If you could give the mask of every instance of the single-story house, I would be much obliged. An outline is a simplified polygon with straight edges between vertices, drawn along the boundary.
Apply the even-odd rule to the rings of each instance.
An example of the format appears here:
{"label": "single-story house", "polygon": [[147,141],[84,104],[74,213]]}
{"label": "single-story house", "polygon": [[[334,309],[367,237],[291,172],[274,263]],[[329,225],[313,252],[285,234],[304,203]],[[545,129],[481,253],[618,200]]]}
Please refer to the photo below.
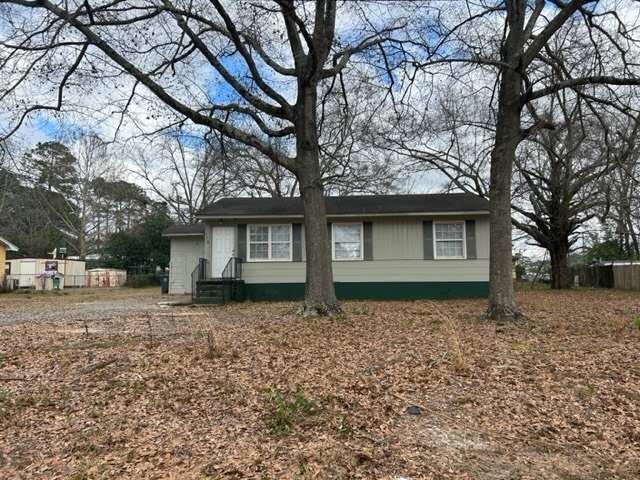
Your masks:
{"label": "single-story house", "polygon": [[[330,236],[336,294],[339,299],[404,299],[482,297],[488,294],[489,266],[489,201],[468,193],[449,194],[393,195],[325,197],[327,219]],[[231,259],[240,259],[243,297],[255,300],[303,299],[304,295],[305,269],[305,236],[301,198],[225,198],[197,212],[202,223],[188,226],[178,225],[169,228],[162,234],[171,237],[171,254],[169,292],[178,294],[191,293],[191,274],[200,268],[207,278],[220,278]]]}
{"label": "single-story house", "polygon": [[6,251],[18,251],[18,247],[17,247],[7,240],[0,236],[0,265],[4,265],[4,269],[0,273],[0,288],[2,288],[4,284],[5,277],[10,271],[11,265],[6,260]]}

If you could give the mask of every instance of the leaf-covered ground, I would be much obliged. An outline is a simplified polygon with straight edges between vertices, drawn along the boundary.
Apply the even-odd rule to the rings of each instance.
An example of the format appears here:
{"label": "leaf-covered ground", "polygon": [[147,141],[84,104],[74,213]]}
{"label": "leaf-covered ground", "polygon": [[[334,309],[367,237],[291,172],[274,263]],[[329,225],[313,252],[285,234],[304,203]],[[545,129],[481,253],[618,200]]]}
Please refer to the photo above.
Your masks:
{"label": "leaf-covered ground", "polygon": [[499,324],[481,319],[485,300],[393,302],[345,302],[345,316],[332,319],[298,319],[294,303],[245,303],[219,307],[161,306],[158,291],[119,290],[50,294],[0,294],[0,478],[263,479],[616,479],[640,479],[640,294],[590,289],[570,292],[520,291],[517,299],[526,317],[516,323]]}

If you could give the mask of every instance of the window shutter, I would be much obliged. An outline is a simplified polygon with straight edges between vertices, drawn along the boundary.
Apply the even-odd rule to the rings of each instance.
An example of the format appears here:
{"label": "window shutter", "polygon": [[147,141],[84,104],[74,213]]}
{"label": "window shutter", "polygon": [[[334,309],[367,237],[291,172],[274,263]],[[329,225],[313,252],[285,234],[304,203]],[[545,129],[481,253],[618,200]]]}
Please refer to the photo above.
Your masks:
{"label": "window shutter", "polygon": [[372,222],[363,222],[363,259],[366,261],[373,261],[373,247],[372,226]]}
{"label": "window shutter", "polygon": [[247,224],[237,224],[237,256],[245,260],[247,259]]}
{"label": "window shutter", "polygon": [[292,226],[292,261],[297,262],[302,262],[302,224],[298,223],[294,223]]}
{"label": "window shutter", "polygon": [[434,253],[433,230],[433,221],[423,221],[423,244],[424,260],[430,260],[434,259]]}
{"label": "window shutter", "polygon": [[477,259],[476,243],[475,224],[475,220],[466,220],[465,224],[466,240],[466,259]]}
{"label": "window shutter", "polygon": [[327,223],[327,228],[328,234],[329,244],[331,251],[333,251],[332,242],[333,242],[332,235],[332,225],[329,221],[329,223]]}

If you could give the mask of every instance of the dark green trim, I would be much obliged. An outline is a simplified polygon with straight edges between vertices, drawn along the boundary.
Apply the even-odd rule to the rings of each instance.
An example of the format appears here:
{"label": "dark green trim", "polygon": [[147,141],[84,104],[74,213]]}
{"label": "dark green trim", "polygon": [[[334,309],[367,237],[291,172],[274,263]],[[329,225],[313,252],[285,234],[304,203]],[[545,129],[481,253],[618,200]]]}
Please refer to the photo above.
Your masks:
{"label": "dark green trim", "polygon": [[434,260],[434,253],[433,230],[433,221],[426,220],[428,221],[423,221],[423,251],[425,260]]}
{"label": "dark green trim", "polygon": [[247,259],[247,224],[238,224],[237,227],[237,256],[245,260]]}
{"label": "dark green trim", "polygon": [[302,262],[302,224],[298,223],[292,223],[292,262]]}
{"label": "dark green trim", "polygon": [[372,234],[373,226],[372,222],[363,222],[363,260],[368,261],[374,260],[373,255],[373,236]]}
{"label": "dark green trim", "polygon": [[[337,298],[341,300],[363,299],[386,300],[437,299],[472,298],[486,298],[488,294],[488,282],[346,282],[336,282],[335,285]],[[258,301],[304,300],[304,283],[278,283],[276,284],[245,284],[245,293],[247,299]]]}
{"label": "dark green trim", "polygon": [[477,259],[476,246],[475,220],[466,220],[465,223],[466,245],[466,259]]}

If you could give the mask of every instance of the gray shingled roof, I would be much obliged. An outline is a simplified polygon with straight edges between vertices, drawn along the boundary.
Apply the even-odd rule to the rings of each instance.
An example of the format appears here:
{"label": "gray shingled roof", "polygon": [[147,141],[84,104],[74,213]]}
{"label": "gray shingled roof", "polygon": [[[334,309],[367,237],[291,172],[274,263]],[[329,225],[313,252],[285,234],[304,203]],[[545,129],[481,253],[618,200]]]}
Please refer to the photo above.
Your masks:
{"label": "gray shingled roof", "polygon": [[[386,195],[326,197],[325,202],[328,216],[349,215],[381,215],[459,212],[472,213],[489,213],[489,201],[473,194],[463,193],[448,194]],[[285,216],[302,216],[303,212],[301,198],[230,198],[222,199],[196,213],[196,218],[276,217]]]}
{"label": "gray shingled roof", "polygon": [[204,235],[205,231],[205,225],[200,223],[198,224],[178,224],[170,226],[163,231],[162,234],[164,236],[199,236]]}

